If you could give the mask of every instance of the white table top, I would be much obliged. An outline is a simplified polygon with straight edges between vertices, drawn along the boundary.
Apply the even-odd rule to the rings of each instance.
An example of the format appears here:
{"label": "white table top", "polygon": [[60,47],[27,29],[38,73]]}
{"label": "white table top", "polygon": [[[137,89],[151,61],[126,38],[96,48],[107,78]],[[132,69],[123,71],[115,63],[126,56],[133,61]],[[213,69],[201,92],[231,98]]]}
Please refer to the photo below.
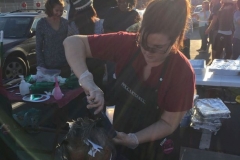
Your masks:
{"label": "white table top", "polygon": [[240,87],[240,76],[235,76],[219,75],[214,75],[213,72],[211,72],[209,71],[209,67],[206,67],[206,70],[205,75],[196,75],[196,85],[201,85],[212,86],[216,86],[233,87]]}

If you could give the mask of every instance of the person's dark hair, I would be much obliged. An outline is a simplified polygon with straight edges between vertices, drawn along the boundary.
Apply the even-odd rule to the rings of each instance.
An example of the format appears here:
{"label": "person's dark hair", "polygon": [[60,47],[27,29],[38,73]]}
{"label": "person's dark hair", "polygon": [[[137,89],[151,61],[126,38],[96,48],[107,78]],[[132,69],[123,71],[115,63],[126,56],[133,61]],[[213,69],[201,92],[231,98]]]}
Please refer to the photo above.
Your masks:
{"label": "person's dark hair", "polygon": [[139,41],[141,35],[141,42],[140,42],[142,46],[147,46],[147,38],[149,34],[159,33],[167,35],[171,41],[171,44],[174,44],[175,48],[178,49],[183,46],[183,42],[185,31],[187,28],[188,20],[190,17],[190,9],[191,9],[190,5],[189,0],[155,0],[150,3],[146,9],[145,14],[144,12],[142,23],[139,34],[138,41]]}
{"label": "person's dark hair", "polygon": [[101,153],[100,151],[99,157],[95,157],[99,160],[103,160],[106,158],[106,154],[110,154],[112,158],[116,156],[116,152],[112,141],[113,140],[108,137],[106,132],[102,127],[98,125],[98,120],[92,120],[87,118],[83,119],[78,117],[77,121],[70,123],[70,129],[60,146],[60,150],[63,159],[72,160],[75,158],[71,158],[74,154],[80,159],[79,155],[81,155],[81,158],[86,159],[89,157],[88,152],[91,150],[92,146],[91,144],[87,144],[88,140],[102,147],[104,149],[100,149]]}
{"label": "person's dark hair", "polygon": [[87,35],[94,34],[95,27],[95,23],[97,18],[97,14],[93,6],[91,6],[89,7],[79,11],[75,11],[75,13],[72,19],[69,20],[70,24],[73,20],[74,21],[79,31],[79,34],[83,35]]}
{"label": "person's dark hair", "polygon": [[47,0],[47,2],[45,4],[45,12],[50,18],[53,14],[53,9],[55,6],[56,5],[62,5],[64,8],[64,0]]}

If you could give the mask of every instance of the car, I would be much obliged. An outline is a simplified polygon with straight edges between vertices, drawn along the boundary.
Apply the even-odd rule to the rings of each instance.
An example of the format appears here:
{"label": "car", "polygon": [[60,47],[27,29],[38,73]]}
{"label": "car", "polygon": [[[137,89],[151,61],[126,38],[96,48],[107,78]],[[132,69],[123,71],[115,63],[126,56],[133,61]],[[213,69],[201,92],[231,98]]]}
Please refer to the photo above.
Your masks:
{"label": "car", "polygon": [[[43,10],[32,10],[24,11],[18,10],[13,12],[2,14],[0,16],[0,30],[4,30],[3,47],[3,75],[3,79],[12,79],[18,77],[20,74],[25,76],[29,74],[31,70],[37,66],[36,55],[36,49],[35,51],[36,43],[36,39],[35,35],[37,23],[41,18],[46,17],[46,15]],[[64,16],[66,16],[66,12],[64,10]]]}
{"label": "car", "polygon": [[[197,5],[194,10],[192,14],[195,15],[193,14],[198,14],[202,9],[202,5]],[[194,27],[198,27],[199,25],[198,18],[197,20],[196,16],[192,16],[193,25]]]}

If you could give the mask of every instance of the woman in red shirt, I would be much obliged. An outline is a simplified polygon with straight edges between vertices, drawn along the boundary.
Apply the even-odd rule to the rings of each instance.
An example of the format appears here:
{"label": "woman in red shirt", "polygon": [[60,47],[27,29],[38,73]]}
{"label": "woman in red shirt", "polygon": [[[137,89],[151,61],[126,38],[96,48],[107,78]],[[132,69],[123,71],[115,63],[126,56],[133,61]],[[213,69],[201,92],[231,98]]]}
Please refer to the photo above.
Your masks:
{"label": "woman in red shirt", "polygon": [[116,64],[116,76],[117,80],[114,86],[114,95],[115,109],[113,123],[114,129],[118,131],[117,136],[113,139],[117,145],[117,151],[128,159],[173,159],[179,159],[179,151],[180,147],[178,130],[179,124],[186,111],[192,107],[195,84],[195,77],[194,72],[189,62],[185,57],[178,49],[182,45],[187,22],[190,12],[190,5],[188,0],[160,0],[153,1],[149,4],[143,17],[142,25],[138,34],[122,32],[108,34],[87,36],[76,36],[67,38],[64,42],[65,51],[67,60],[77,77],[79,77],[79,83],[84,89],[89,102],[88,108],[96,108],[95,113],[99,113],[103,108],[104,102],[103,92],[94,84],[92,74],[88,71],[85,60],[87,56],[115,62]]}

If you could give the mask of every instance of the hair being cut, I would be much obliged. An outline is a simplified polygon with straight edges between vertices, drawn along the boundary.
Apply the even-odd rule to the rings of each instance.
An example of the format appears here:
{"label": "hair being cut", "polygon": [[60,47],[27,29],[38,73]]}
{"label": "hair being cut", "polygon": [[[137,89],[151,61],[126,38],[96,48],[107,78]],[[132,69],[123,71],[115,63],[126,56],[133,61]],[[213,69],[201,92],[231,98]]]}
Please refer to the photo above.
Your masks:
{"label": "hair being cut", "polygon": [[45,4],[45,12],[50,18],[53,14],[53,9],[55,6],[56,5],[62,5],[64,8],[65,2],[64,4],[64,0],[47,0],[47,2]]}
{"label": "hair being cut", "polygon": [[189,0],[157,0],[150,2],[143,16],[143,19],[141,27],[139,32],[142,38],[141,43],[142,46],[147,46],[147,38],[149,34],[153,34],[158,33],[163,34],[169,37],[169,40],[170,38],[172,46],[174,43],[175,48],[178,49],[183,46],[183,41],[185,33],[185,31],[187,28],[188,20],[190,17],[190,5]]}
{"label": "hair being cut", "polygon": [[[99,160],[104,160],[104,154],[109,151],[111,152],[112,157],[115,157],[115,149],[112,141],[107,135],[107,134],[104,129],[100,126],[98,126],[98,120],[93,120],[86,118],[84,119],[80,118],[70,124],[70,129],[66,136],[66,137],[61,144],[60,148],[62,153],[62,157],[63,159],[72,160],[76,160],[73,158],[71,158],[73,154],[80,154],[82,159],[88,159],[89,156],[88,153],[91,150],[91,146],[86,144],[86,141],[89,140],[94,143],[102,147],[101,153],[101,157],[95,157]],[[80,158],[79,156],[78,159]]]}

